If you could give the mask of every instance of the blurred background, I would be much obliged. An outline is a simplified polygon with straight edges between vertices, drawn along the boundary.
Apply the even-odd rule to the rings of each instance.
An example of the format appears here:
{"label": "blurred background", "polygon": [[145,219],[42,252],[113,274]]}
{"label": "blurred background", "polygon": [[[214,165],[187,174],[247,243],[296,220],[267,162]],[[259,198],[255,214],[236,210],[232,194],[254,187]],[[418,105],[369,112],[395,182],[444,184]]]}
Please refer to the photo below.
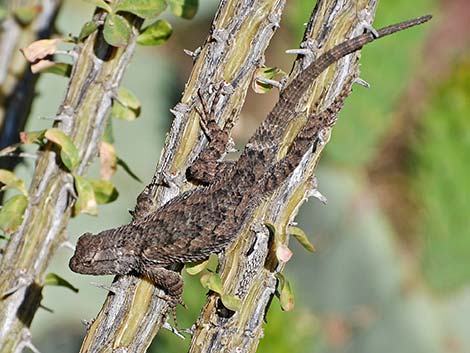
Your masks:
{"label": "blurred background", "polygon": [[[293,283],[296,305],[292,312],[281,312],[276,298],[268,314],[264,337],[258,352],[438,353],[470,352],[470,30],[470,3],[466,0],[381,1],[378,7],[375,23],[377,27],[429,13],[435,16],[431,23],[374,43],[363,50],[361,77],[372,85],[369,89],[356,86],[341,115],[318,168],[320,191],[329,199],[326,206],[313,199],[303,206],[297,219],[318,250],[312,254],[293,244],[294,255],[286,269],[286,276]],[[182,49],[193,50],[205,41],[218,1],[201,1],[198,13],[191,22],[167,15],[174,28],[173,36],[165,45],[154,48],[140,47],[126,74],[124,86],[131,89],[142,102],[142,116],[135,122],[113,121],[117,152],[145,183],[150,180],[172,119],[169,109],[177,103],[193,63]],[[42,304],[53,312],[39,310],[32,324],[33,341],[42,353],[78,352],[85,331],[81,319],[90,320],[97,314],[107,293],[89,282],[109,284],[112,278],[81,276],[71,272],[67,265],[72,253],[64,247],[55,258],[50,270],[64,277],[80,289],[78,295],[61,287],[46,287]],[[95,232],[128,222],[138,194],[144,187],[119,169],[113,180],[120,193],[118,200],[100,208],[99,217],[82,215],[72,220],[68,231],[72,243],[85,231]],[[288,2],[281,26],[267,54],[267,65],[280,67],[288,72],[294,58],[284,53],[286,49],[298,47],[307,20],[314,5],[312,1],[293,0]],[[40,117],[54,117],[65,88],[67,79],[44,74],[40,79],[36,101],[26,130],[32,131],[50,127],[51,122]],[[277,91],[261,96],[250,91],[234,139],[241,147],[277,99]],[[78,34],[82,25],[91,17],[93,5],[77,0],[64,1],[57,27],[64,33]],[[204,301],[205,291],[195,278],[187,278],[184,296],[188,308],[178,311],[180,326],[189,327],[195,320]],[[189,343],[162,329],[149,352],[184,352]],[[31,179],[33,162],[27,160],[17,168],[17,173],[26,180]],[[99,175],[97,166],[89,174]]]}

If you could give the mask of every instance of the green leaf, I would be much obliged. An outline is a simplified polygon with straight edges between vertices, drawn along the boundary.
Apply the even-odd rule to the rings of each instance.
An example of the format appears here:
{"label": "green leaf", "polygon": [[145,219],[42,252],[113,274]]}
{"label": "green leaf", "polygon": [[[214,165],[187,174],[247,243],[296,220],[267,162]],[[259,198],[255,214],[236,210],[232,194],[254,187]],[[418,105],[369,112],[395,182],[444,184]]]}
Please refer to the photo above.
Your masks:
{"label": "green leaf", "polygon": [[125,161],[118,157],[117,160],[117,165],[121,166],[133,179],[137,181],[142,183],[142,180],[135,174],[133,172],[130,168]]}
{"label": "green leaf", "polygon": [[212,273],[207,273],[202,276],[201,276],[200,280],[201,284],[204,288],[207,288],[219,294],[222,294],[223,289],[221,280],[218,274],[214,273],[210,272]]}
{"label": "green leaf", "polygon": [[197,11],[198,7],[198,0],[168,0],[168,3],[173,14],[179,17],[185,18],[186,19],[190,19],[194,17]]}
{"label": "green leaf", "polygon": [[119,119],[130,121],[135,120],[140,114],[141,108],[141,104],[137,97],[130,91],[122,87],[118,90],[118,97],[113,102],[111,111],[111,115]]}
{"label": "green leaf", "polygon": [[96,202],[99,204],[105,204],[110,203],[117,199],[119,193],[115,187],[110,181],[102,179],[92,179],[90,181],[92,185],[95,196]]}
{"label": "green leaf", "polygon": [[107,119],[107,121],[102,141],[103,141],[110,144],[114,143],[114,135],[113,130],[112,119]]}
{"label": "green leaf", "polygon": [[26,131],[20,132],[20,139],[21,143],[26,144],[30,144],[38,142],[44,137],[46,130],[39,130],[41,131],[25,132]]}
{"label": "green leaf", "polygon": [[241,307],[241,300],[238,298],[234,296],[230,295],[221,295],[221,300],[224,306],[228,309],[234,311],[239,311]]}
{"label": "green leaf", "polygon": [[167,5],[165,0],[122,0],[116,9],[116,12],[121,11],[128,12],[145,19],[149,19],[154,18],[164,11]]}
{"label": "green leaf", "polygon": [[26,196],[22,195],[16,195],[11,198],[5,203],[0,211],[0,227],[5,233],[9,234],[14,232],[18,229],[21,224],[23,220],[24,213],[28,204],[28,200]]}
{"label": "green leaf", "polygon": [[2,187],[2,190],[9,189],[16,189],[20,191],[23,195],[27,196],[27,191],[25,187],[24,182],[13,173],[11,171],[3,169],[0,169],[0,183],[4,184],[6,186]]}
{"label": "green leaf", "polygon": [[113,12],[112,11],[112,8],[103,0],[84,0],[85,2],[90,3],[102,9],[103,9],[109,13]]}
{"label": "green leaf", "polygon": [[294,296],[292,288],[289,282],[281,273],[277,273],[276,276],[279,280],[280,292],[279,298],[281,307],[284,311],[290,311],[294,308],[295,304]]}
{"label": "green leaf", "polygon": [[73,171],[78,164],[79,158],[79,152],[77,148],[69,137],[62,131],[56,128],[50,128],[45,133],[45,137],[50,141],[56,144],[61,147],[61,151],[60,155],[62,161],[69,171]]}
{"label": "green leaf", "polygon": [[161,19],[155,22],[149,26],[143,29],[141,33],[137,38],[137,43],[141,45],[150,46],[159,45],[164,43],[168,40],[172,33],[172,28],[170,23],[165,20]]}
{"label": "green leaf", "polygon": [[77,293],[79,292],[79,290],[66,280],[58,275],[54,273],[48,273],[46,276],[44,285],[49,285],[65,287]]}
{"label": "green leaf", "polygon": [[186,272],[190,275],[194,275],[198,274],[204,270],[207,266],[209,262],[209,259],[199,262],[188,263],[186,264],[185,265]]}
{"label": "green leaf", "polygon": [[55,63],[54,65],[47,68],[43,70],[40,71],[43,73],[49,73],[65,77],[70,77],[71,75],[72,70],[72,66],[71,64],[63,63]]}
{"label": "green leaf", "polygon": [[15,18],[21,25],[26,26],[28,25],[34,20],[41,10],[38,6],[34,5],[32,6],[22,6],[17,8],[13,10],[13,14]]}
{"label": "green leaf", "polygon": [[98,214],[97,202],[95,198],[95,195],[92,183],[87,178],[77,175],[74,178],[75,184],[75,188],[78,194],[78,198],[75,203],[74,208],[74,215],[78,215],[80,213],[86,213],[95,216]]}
{"label": "green leaf", "polygon": [[266,222],[265,225],[268,229],[272,236],[276,236],[277,232],[275,226],[273,224],[269,223]]}
{"label": "green leaf", "polygon": [[314,246],[309,240],[306,234],[301,228],[293,226],[289,228],[289,232],[291,236],[292,236],[307,250],[311,252],[315,252],[315,248]]}
{"label": "green leaf", "polygon": [[115,14],[109,14],[106,18],[103,31],[104,38],[107,43],[113,46],[118,47],[123,47],[128,44],[131,32],[131,28],[129,24],[126,19],[119,15]]}
{"label": "green leaf", "polygon": [[96,22],[92,21],[87,21],[82,28],[78,37],[78,41],[82,41],[98,29],[98,26]]}

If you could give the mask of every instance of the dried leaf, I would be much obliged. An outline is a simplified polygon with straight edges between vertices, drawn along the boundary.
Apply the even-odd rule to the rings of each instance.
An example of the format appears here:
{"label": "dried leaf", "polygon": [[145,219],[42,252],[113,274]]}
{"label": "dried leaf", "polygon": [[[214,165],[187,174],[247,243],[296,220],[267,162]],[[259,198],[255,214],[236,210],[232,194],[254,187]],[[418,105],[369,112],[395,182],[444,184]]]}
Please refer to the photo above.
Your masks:
{"label": "dried leaf", "polygon": [[290,235],[294,237],[305,249],[311,252],[315,252],[315,248],[313,244],[309,241],[308,237],[304,231],[301,228],[292,226],[289,229],[289,231]]}
{"label": "dried leaf", "polygon": [[112,176],[117,170],[117,156],[115,148],[112,144],[102,141],[101,143],[99,156],[100,162],[100,178],[106,180],[110,180]]}
{"label": "dried leaf", "polygon": [[286,263],[289,261],[293,254],[291,250],[284,244],[279,244],[278,242],[276,249],[276,257],[277,257],[279,261]]}
{"label": "dried leaf", "polygon": [[79,160],[79,152],[77,148],[69,137],[62,131],[56,128],[52,128],[45,131],[45,137],[50,141],[56,144],[61,147],[61,151],[60,155],[62,161],[69,171],[73,171],[77,165]]}
{"label": "dried leaf", "polygon": [[57,45],[64,40],[61,38],[57,38],[55,39],[44,39],[36,41],[32,43],[28,46],[21,49],[21,53],[22,52],[27,61],[33,63],[55,53],[57,49]]}
{"label": "dried leaf", "polygon": [[1,188],[1,190],[10,189],[16,189],[20,191],[23,195],[27,196],[27,191],[24,184],[23,180],[19,178],[12,172],[8,170],[2,169],[0,169],[0,183],[4,184],[4,187]]}
{"label": "dried leaf", "polygon": [[21,224],[23,220],[24,213],[28,204],[28,200],[26,196],[22,195],[15,195],[6,202],[3,206],[0,211],[0,227],[5,233],[10,234],[14,232],[18,229]]}
{"label": "dried leaf", "polygon": [[75,287],[68,281],[58,275],[54,273],[50,273],[46,275],[46,276],[44,284],[46,285],[61,286],[69,289],[77,293],[80,291]]}
{"label": "dried leaf", "polygon": [[20,132],[20,139],[21,143],[26,144],[30,144],[38,142],[44,137],[46,130],[39,130],[41,131],[25,132],[26,131]]}

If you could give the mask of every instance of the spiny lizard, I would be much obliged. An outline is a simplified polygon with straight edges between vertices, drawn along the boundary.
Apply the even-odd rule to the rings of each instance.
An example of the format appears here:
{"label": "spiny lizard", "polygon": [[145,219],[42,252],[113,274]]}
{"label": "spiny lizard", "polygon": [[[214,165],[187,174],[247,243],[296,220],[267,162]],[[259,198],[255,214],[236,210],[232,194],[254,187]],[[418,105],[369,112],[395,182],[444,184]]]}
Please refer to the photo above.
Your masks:
{"label": "spiny lizard", "polygon": [[[70,262],[70,268],[77,273],[97,275],[113,274],[118,275],[133,273],[145,275],[168,293],[172,307],[181,301],[183,282],[181,276],[176,272],[166,268],[171,265],[200,261],[208,258],[211,253],[221,253],[234,240],[250,219],[254,209],[284,181],[298,165],[304,154],[311,149],[315,150],[322,141],[321,132],[336,122],[338,113],[351,90],[352,81],[348,82],[333,103],[323,112],[311,115],[295,139],[285,157],[276,162],[276,152],[280,141],[279,127],[287,124],[293,110],[307,89],[321,72],[341,58],[360,49],[366,44],[376,39],[375,35],[368,32],[339,44],[319,57],[303,71],[282,91],[278,102],[249,141],[237,162],[228,164],[216,162],[225,154],[232,125],[231,120],[222,128],[210,117],[202,99],[201,125],[209,139],[209,144],[189,170],[193,178],[202,178],[211,183],[186,192],[174,198],[154,212],[123,226],[103,231],[96,235],[86,233],[79,238],[75,253]],[[379,38],[428,21],[431,15],[386,27],[378,31]]]}

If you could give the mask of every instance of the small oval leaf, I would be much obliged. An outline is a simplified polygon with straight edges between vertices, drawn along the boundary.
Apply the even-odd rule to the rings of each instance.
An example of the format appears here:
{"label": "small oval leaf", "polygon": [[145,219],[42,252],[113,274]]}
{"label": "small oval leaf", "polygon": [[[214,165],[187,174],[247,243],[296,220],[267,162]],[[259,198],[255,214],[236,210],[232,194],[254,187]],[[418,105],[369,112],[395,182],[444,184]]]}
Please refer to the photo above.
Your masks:
{"label": "small oval leaf", "polygon": [[137,43],[141,45],[148,46],[152,46],[159,45],[164,43],[168,40],[172,33],[172,29],[171,25],[168,21],[160,19],[155,22],[149,26],[143,29],[141,33],[137,38]]}
{"label": "small oval leaf", "polygon": [[207,273],[202,276],[201,275],[200,281],[203,287],[211,290],[219,294],[223,294],[222,293],[223,288],[221,280],[218,274],[214,273],[210,272],[212,273]]}
{"label": "small oval leaf", "polygon": [[157,17],[161,13],[165,10],[167,4],[165,0],[122,0],[116,9],[116,12],[121,11],[128,12],[145,19],[149,19]]}
{"label": "small oval leaf", "polygon": [[111,111],[111,115],[119,119],[130,121],[135,120],[140,114],[141,108],[141,104],[137,97],[130,91],[123,87],[120,87],[118,93],[117,99],[114,100]]}
{"label": "small oval leaf", "polygon": [[304,231],[301,228],[293,226],[289,228],[289,232],[291,236],[292,236],[307,250],[311,252],[315,252],[315,248],[313,244],[309,241],[308,237]]}
{"label": "small oval leaf", "polygon": [[10,189],[16,189],[20,191],[23,195],[27,196],[27,192],[23,181],[19,178],[12,172],[8,170],[2,169],[0,169],[0,183],[5,185],[3,186],[1,190]]}
{"label": "small oval leaf", "polygon": [[105,40],[109,45],[117,47],[123,47],[128,44],[131,32],[131,28],[129,24],[126,19],[119,15],[113,14],[109,14],[106,18],[103,31],[103,35]]}
{"label": "small oval leaf", "polygon": [[50,273],[46,275],[44,285],[48,285],[59,286],[67,288],[71,290],[76,293],[80,291],[75,287],[68,281],[58,275],[54,273]]}
{"label": "small oval leaf", "polygon": [[82,28],[78,37],[78,41],[82,41],[98,29],[98,26],[96,22],[92,21],[87,21]]}
{"label": "small oval leaf", "polygon": [[198,8],[198,0],[168,0],[168,5],[169,3],[170,8],[174,15],[187,19],[190,19],[194,17],[197,12]]}
{"label": "small oval leaf", "polygon": [[286,263],[290,260],[293,254],[291,250],[284,244],[277,243],[276,250],[276,256],[279,261]]}
{"label": "small oval leaf", "polygon": [[37,16],[42,10],[42,7],[39,5],[31,5],[29,6],[21,6],[13,10],[13,15],[20,25],[25,26],[29,25]]}
{"label": "small oval leaf", "polygon": [[238,298],[234,296],[230,295],[221,295],[221,300],[224,306],[228,309],[234,311],[239,311],[241,307],[241,300]]}
{"label": "small oval leaf", "polygon": [[199,262],[189,263],[185,264],[185,268],[187,273],[190,275],[195,275],[203,271],[207,266],[209,262],[209,259]]}
{"label": "small oval leaf", "polygon": [[56,128],[52,128],[45,131],[45,137],[50,141],[56,144],[61,147],[61,151],[60,155],[62,161],[69,171],[73,171],[77,165],[79,160],[79,152],[77,148],[69,137],[62,131]]}
{"label": "small oval leaf", "polygon": [[102,179],[92,179],[90,181],[92,185],[96,201],[99,204],[105,204],[110,203],[117,199],[119,193],[115,187],[110,181]]}
{"label": "small oval leaf", "polygon": [[142,180],[133,172],[125,161],[118,157],[117,161],[117,165],[122,167],[126,173],[130,175],[133,179],[141,183],[142,183]]}
{"label": "small oval leaf", "polygon": [[85,2],[90,3],[102,9],[103,9],[109,13],[113,12],[112,11],[112,8],[103,0],[84,0]]}
{"label": "small oval leaf", "polygon": [[54,74],[60,76],[66,77],[70,77],[71,75],[72,69],[72,65],[67,63],[58,63],[54,62],[53,65],[51,65],[45,68],[38,71],[33,71],[33,73],[39,72],[46,73]]}
{"label": "small oval leaf", "polygon": [[261,67],[256,70],[254,74],[254,79],[252,83],[252,88],[256,93],[263,94],[269,92],[274,86],[266,82],[261,81],[260,78],[263,78],[267,80],[274,80],[277,75],[286,74],[278,68],[274,67]]}
{"label": "small oval leaf", "polygon": [[292,288],[289,282],[282,274],[278,273],[277,272],[276,277],[279,279],[280,293],[279,297],[280,303],[282,310],[286,311],[290,311],[294,308],[295,304],[295,300]]}
{"label": "small oval leaf", "polygon": [[75,203],[74,208],[74,215],[78,215],[80,213],[86,213],[90,215],[96,216],[98,213],[97,203],[94,192],[92,184],[87,178],[78,175],[74,176],[75,188],[77,192],[78,198]]}
{"label": "small oval leaf", "polygon": [[5,203],[0,211],[0,227],[6,234],[10,234],[14,232],[18,229],[21,224],[23,220],[24,213],[28,204],[28,200],[26,196],[22,195],[16,195],[11,198]]}

